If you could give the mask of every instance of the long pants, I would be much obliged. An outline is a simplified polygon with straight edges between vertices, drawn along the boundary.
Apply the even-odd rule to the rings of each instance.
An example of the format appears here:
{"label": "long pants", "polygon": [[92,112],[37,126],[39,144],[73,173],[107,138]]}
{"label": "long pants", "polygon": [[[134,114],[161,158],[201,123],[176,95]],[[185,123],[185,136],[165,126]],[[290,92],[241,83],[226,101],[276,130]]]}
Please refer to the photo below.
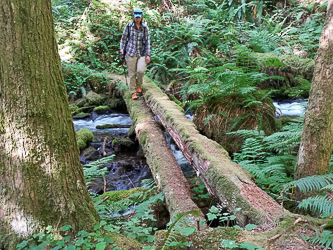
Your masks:
{"label": "long pants", "polygon": [[129,84],[128,88],[129,88],[131,94],[132,94],[136,93],[137,89],[137,87],[142,87],[143,77],[146,70],[146,56],[138,57],[135,54],[133,57],[129,56],[126,53],[126,57],[125,57],[128,69],[129,79]]}

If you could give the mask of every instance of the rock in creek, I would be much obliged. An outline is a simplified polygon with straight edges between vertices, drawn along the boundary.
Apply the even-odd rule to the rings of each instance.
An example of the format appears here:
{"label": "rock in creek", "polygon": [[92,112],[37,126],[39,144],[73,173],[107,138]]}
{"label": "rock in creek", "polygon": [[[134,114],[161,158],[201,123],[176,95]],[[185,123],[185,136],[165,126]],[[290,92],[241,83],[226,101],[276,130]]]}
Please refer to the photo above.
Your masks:
{"label": "rock in creek", "polygon": [[[119,157],[116,157],[114,161],[110,164],[107,164],[108,169],[110,170],[106,177],[106,191],[128,190],[135,187],[140,187],[142,179],[148,179],[152,177],[150,170],[147,164],[143,161],[141,157],[131,156],[126,158],[126,160]],[[89,186],[89,191],[94,193],[99,194],[103,193],[105,183],[103,178],[99,178],[92,181]]]}

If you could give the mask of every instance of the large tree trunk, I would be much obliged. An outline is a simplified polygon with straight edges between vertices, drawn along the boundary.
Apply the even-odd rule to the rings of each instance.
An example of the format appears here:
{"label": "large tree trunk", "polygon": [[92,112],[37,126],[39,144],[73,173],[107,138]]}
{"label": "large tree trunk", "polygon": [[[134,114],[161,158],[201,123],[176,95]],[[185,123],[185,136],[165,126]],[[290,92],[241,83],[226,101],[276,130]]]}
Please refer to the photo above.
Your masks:
{"label": "large tree trunk", "polygon": [[[161,129],[159,122],[155,120],[150,110],[146,105],[143,99],[133,101],[129,92],[125,91],[123,96],[127,106],[135,128],[136,136],[142,147],[149,166],[159,189],[164,193],[168,209],[171,218],[176,217],[177,213],[185,213],[190,211],[199,209],[192,199],[192,194],[188,183],[169,146]],[[196,218],[191,224],[197,226],[199,220],[205,220],[203,213],[200,213],[200,218]],[[205,229],[207,225],[202,225],[200,229]]]}
{"label": "large tree trunk", "polygon": [[13,249],[19,238],[25,238],[49,225],[56,229],[60,229],[62,225],[72,225],[74,231],[91,228],[100,219],[93,205],[86,187],[75,138],[75,133],[68,104],[54,32],[51,5],[51,1],[41,0],[5,0],[1,2],[0,13],[0,192],[0,248]]}
{"label": "large tree trunk", "polygon": [[295,179],[313,175],[320,175],[328,173],[330,159],[333,142],[333,69],[332,65],[333,51],[333,0],[329,0],[328,3],[327,15],[319,44],[319,48],[315,60],[315,67],[311,90],[307,108],[304,119],[304,126],[298,156],[298,160],[295,172]]}
{"label": "large tree trunk", "polygon": [[271,222],[278,216],[286,212],[283,208],[252,182],[249,173],[241,167],[231,161],[227,153],[222,146],[204,136],[200,135],[192,122],[185,117],[182,109],[168,98],[151,80],[145,78],[143,83],[144,97],[148,106],[149,106],[175,141],[184,154],[206,185],[211,194],[215,194],[220,200],[223,205],[231,211],[237,208],[243,209],[236,214],[239,225],[244,226],[248,223],[262,224]]}

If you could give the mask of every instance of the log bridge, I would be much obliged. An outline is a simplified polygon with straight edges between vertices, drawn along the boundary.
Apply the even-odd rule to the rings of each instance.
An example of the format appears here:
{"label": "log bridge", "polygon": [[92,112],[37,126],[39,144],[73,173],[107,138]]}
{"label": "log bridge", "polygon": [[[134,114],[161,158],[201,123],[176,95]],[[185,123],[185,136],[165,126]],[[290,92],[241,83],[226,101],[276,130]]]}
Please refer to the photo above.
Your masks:
{"label": "log bridge", "polygon": [[[242,210],[234,212],[238,225],[243,226],[249,223],[258,224],[270,224],[278,217],[288,212],[262,190],[254,184],[249,173],[244,169],[231,161],[228,154],[221,145],[199,133],[192,121],[187,119],[182,108],[168,98],[155,84],[151,79],[145,76],[143,84],[143,98],[133,101],[128,91],[123,91],[123,96],[135,128],[136,136],[142,146],[153,175],[158,186],[165,195],[167,206],[172,217],[179,212],[183,213],[198,208],[193,201],[189,186],[165,139],[160,123],[174,140],[201,179],[205,184],[209,193],[216,196],[224,207],[232,212],[238,207]],[[158,117],[159,121],[154,120],[154,114]]]}

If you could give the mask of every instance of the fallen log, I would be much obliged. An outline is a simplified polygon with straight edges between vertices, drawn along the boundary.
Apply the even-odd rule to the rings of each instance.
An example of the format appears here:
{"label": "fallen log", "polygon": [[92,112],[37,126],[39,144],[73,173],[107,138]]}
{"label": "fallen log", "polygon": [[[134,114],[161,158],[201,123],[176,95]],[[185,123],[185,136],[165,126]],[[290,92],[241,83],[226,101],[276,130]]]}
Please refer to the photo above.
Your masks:
{"label": "fallen log", "polygon": [[[192,210],[199,209],[192,199],[192,194],[188,183],[172,152],[170,147],[167,143],[159,122],[155,120],[149,108],[147,107],[143,98],[133,101],[128,91],[124,91],[123,97],[127,106],[133,125],[135,128],[136,136],[143,149],[145,157],[157,184],[158,189],[162,190],[165,196],[167,207],[170,213],[170,218],[175,217],[179,213],[185,213]],[[198,221],[205,219],[203,214],[201,211],[199,220],[198,218],[190,224],[193,225],[199,225]],[[205,224],[199,228],[202,229],[206,229]]]}
{"label": "fallen log", "polygon": [[283,208],[262,190],[254,184],[249,173],[244,169],[231,161],[229,156],[222,146],[202,135],[196,130],[195,126],[190,120],[185,117],[183,109],[168,98],[149,78],[145,77],[143,85],[144,97],[147,104],[169,133],[197,173],[205,184],[209,192],[214,195],[221,201],[222,205],[232,211],[241,207],[241,211],[235,213],[239,226],[244,226],[249,223],[259,224],[272,223],[274,219],[283,214],[288,214],[289,212]]}

